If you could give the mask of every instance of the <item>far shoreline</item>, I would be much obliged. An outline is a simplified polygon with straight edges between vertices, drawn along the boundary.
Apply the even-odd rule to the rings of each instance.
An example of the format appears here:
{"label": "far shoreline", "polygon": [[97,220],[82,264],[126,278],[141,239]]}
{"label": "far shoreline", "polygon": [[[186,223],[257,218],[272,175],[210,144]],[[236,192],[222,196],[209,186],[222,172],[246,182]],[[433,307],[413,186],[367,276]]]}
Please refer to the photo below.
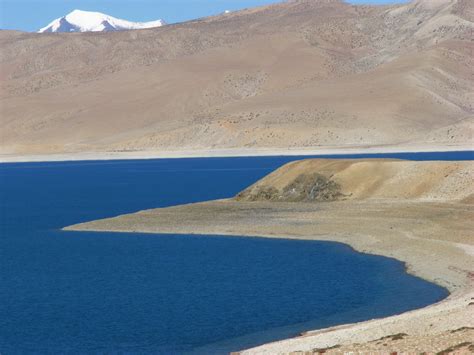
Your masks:
{"label": "far shoreline", "polygon": [[49,154],[0,154],[0,163],[57,162],[90,161],[135,160],[173,159],[192,158],[270,157],[287,156],[312,156],[335,155],[380,154],[426,153],[459,152],[470,152],[474,153],[474,145],[470,144],[461,144],[459,145],[398,145],[376,146],[346,146],[311,148],[252,148],[206,149],[171,150],[167,151],[120,151],[98,152],[55,153]]}

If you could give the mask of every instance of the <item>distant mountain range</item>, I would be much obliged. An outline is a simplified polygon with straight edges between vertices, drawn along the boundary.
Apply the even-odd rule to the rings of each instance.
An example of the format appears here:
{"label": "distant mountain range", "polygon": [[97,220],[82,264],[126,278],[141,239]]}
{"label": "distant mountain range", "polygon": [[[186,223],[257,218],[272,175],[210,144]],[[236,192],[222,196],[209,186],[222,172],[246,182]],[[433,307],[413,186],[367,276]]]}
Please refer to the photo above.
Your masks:
{"label": "distant mountain range", "polygon": [[163,26],[166,23],[160,19],[155,21],[145,22],[132,22],[125,20],[116,18],[102,13],[78,10],[75,10],[70,13],[60,18],[56,19],[49,24],[38,31],[39,33],[56,32],[102,32],[115,31],[150,28]]}

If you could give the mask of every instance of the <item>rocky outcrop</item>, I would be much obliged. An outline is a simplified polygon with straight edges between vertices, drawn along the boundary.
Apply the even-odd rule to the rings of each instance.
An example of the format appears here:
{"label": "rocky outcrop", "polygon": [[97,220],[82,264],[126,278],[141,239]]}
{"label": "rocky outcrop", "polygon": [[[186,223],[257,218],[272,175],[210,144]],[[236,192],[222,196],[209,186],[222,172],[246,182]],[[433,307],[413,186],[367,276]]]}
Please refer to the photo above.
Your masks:
{"label": "rocky outcrop", "polygon": [[302,174],[298,176],[281,190],[278,189],[273,186],[258,186],[252,187],[243,191],[236,196],[236,200],[249,201],[271,201],[294,202],[311,202],[334,201],[340,199],[345,196],[341,193],[341,186],[334,181],[318,173],[312,173],[308,174]]}
{"label": "rocky outcrop", "polygon": [[411,161],[380,159],[350,160],[337,159],[307,159],[286,164],[237,195],[235,199],[239,201],[269,201],[292,202],[325,202],[350,199],[351,200],[384,199],[435,201],[456,201],[470,204],[474,195],[474,186],[471,182],[474,178],[474,164],[469,161],[452,162],[448,161]]}

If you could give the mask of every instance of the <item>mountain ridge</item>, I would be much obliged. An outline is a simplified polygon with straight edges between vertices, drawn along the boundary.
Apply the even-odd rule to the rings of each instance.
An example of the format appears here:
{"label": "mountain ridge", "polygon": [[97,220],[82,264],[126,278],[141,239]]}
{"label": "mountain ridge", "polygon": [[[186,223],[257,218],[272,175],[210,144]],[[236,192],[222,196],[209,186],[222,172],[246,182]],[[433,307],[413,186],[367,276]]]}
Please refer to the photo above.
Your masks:
{"label": "mountain ridge", "polygon": [[133,22],[116,18],[115,17],[98,12],[86,11],[76,9],[64,16],[54,20],[46,26],[38,30],[38,33],[45,33],[52,32],[54,33],[63,32],[67,33],[72,32],[104,32],[151,28],[164,26],[165,22],[163,20],[159,20],[146,22]]}
{"label": "mountain ridge", "polygon": [[378,6],[358,6],[336,1],[328,2],[295,1],[248,9],[179,24],[144,30],[105,33],[55,34],[0,33],[2,78],[0,82],[2,140],[0,150],[5,154],[41,154],[73,152],[167,151],[229,149],[315,149],[336,146],[361,147],[409,145],[449,146],[472,143],[474,45],[470,39],[474,27],[471,18],[473,3],[466,0],[450,0],[427,7],[415,3]]}

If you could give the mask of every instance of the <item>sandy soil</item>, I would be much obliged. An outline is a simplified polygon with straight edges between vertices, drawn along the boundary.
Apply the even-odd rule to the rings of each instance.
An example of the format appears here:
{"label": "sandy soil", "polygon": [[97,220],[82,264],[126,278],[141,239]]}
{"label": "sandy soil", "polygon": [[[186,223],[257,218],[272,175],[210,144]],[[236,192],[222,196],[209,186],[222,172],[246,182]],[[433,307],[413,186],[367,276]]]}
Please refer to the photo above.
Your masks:
{"label": "sandy soil", "polygon": [[[289,174],[293,170],[318,171],[335,177],[344,192],[349,185],[356,191],[366,191],[352,199],[329,202],[290,202],[270,200],[250,201],[230,199],[143,211],[133,214],[71,226],[66,230],[80,230],[156,233],[170,233],[232,235],[335,241],[349,244],[357,250],[396,258],[406,263],[408,272],[446,287],[451,293],[447,299],[435,305],[391,317],[315,331],[309,331],[299,337],[268,344],[241,352],[245,354],[327,353],[352,351],[385,353],[398,352],[410,353],[452,351],[467,353],[473,350],[474,306],[474,207],[471,200],[471,188],[466,186],[473,177],[473,163],[426,162],[420,163],[397,161],[346,162],[317,160],[309,160],[288,164],[260,181],[251,188],[264,184],[292,184]],[[344,172],[365,169],[386,179],[375,184],[359,177],[355,185],[350,185],[351,178],[344,180]],[[400,196],[387,198],[390,193],[394,176],[386,173],[392,170],[393,164],[398,164],[397,181],[406,180],[406,191],[412,191],[408,199],[399,186]],[[446,189],[438,175],[427,172],[451,168],[453,189]],[[425,172],[416,179],[421,180],[415,193],[411,187],[414,164],[420,164],[414,168]]]}

